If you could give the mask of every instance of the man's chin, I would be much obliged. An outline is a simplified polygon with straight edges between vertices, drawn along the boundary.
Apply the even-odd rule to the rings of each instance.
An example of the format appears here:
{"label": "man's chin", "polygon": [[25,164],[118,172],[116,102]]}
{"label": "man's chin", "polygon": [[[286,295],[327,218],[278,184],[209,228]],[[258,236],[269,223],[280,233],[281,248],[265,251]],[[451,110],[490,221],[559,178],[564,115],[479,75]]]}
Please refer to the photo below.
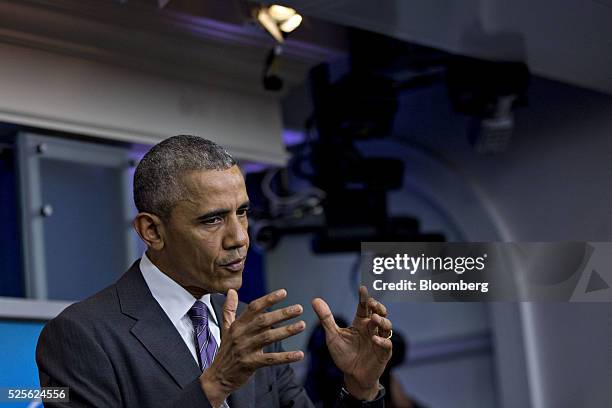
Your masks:
{"label": "man's chin", "polygon": [[237,291],[241,288],[242,284],[242,278],[241,276],[239,277],[235,277],[228,279],[224,280],[219,286],[217,292],[220,293],[227,294],[227,293],[229,289],[233,289]]}
{"label": "man's chin", "polygon": [[242,274],[232,276],[216,280],[217,281],[203,283],[197,286],[183,286],[184,288],[197,298],[198,298],[205,294],[210,293],[218,293],[227,294],[229,289],[234,289],[237,291],[241,288],[243,280],[242,279]]}

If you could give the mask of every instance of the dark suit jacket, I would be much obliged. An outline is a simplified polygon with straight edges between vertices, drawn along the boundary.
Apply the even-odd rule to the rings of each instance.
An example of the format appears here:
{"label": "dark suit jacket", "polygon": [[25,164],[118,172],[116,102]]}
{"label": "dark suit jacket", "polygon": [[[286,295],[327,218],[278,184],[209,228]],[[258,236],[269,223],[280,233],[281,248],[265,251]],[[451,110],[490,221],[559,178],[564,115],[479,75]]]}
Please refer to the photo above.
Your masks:
{"label": "dark suit jacket", "polygon": [[[116,283],[84,301],[72,305],[45,326],[38,341],[36,355],[41,387],[69,386],[70,403],[65,406],[126,407],[210,407],[198,379],[202,373],[179,333],[150,292],[136,262]],[[314,407],[303,389],[296,381],[289,364],[258,369],[248,382],[229,397],[228,402],[231,408],[280,407]],[[225,297],[219,294],[212,294],[210,301],[219,317]],[[280,342],[266,347],[266,352],[282,351]],[[381,397],[371,407],[383,407]],[[244,309],[244,303],[238,307],[238,314]]]}

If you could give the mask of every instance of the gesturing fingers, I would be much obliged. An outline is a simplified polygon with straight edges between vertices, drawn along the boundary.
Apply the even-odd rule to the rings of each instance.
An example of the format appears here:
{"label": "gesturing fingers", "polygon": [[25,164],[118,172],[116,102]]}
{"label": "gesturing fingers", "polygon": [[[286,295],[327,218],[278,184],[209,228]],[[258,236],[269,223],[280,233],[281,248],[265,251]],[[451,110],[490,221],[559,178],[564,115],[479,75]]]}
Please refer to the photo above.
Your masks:
{"label": "gesturing fingers", "polygon": [[300,351],[271,353],[264,353],[262,349],[267,345],[291,336],[304,330],[306,324],[302,321],[278,328],[271,328],[274,324],[300,315],[304,311],[300,305],[295,305],[267,313],[266,309],[283,300],[288,294],[283,288],[252,301],[243,313],[236,320],[236,311],[238,304],[238,297],[235,290],[228,290],[227,297],[223,306],[223,323],[222,327],[224,336],[213,362],[205,372],[210,374],[206,379],[206,385],[212,384],[207,380],[214,378],[214,384],[225,384],[221,391],[217,390],[214,394],[218,396],[220,401],[248,380],[258,368],[265,366],[290,363],[298,361],[304,358],[304,354]]}
{"label": "gesturing fingers", "polygon": [[250,302],[248,306],[246,311],[241,315],[241,320],[246,321],[251,321],[256,315],[284,299],[286,297],[287,293],[285,289],[280,289],[275,291]]}
{"label": "gesturing fingers", "polygon": [[357,308],[356,317],[361,318],[366,318],[370,315],[370,311],[368,305],[368,292],[366,286],[360,286],[359,291],[359,300]]}
{"label": "gesturing fingers", "polygon": [[303,313],[302,305],[296,304],[291,306],[265,313],[260,313],[248,323],[246,330],[248,332],[257,332],[269,328],[278,323],[298,316]]}
{"label": "gesturing fingers", "polygon": [[387,310],[385,306],[383,304],[372,297],[371,296],[368,300],[368,309],[374,313],[378,314],[378,315],[383,317],[387,317]]}
{"label": "gesturing fingers", "polygon": [[375,313],[373,313],[368,323],[368,333],[370,336],[375,335],[384,338],[388,337],[391,333],[392,328],[392,324],[390,320],[379,315]]}
{"label": "gesturing fingers", "polygon": [[251,346],[256,349],[260,349],[265,346],[284,339],[299,333],[303,331],[305,327],[305,322],[300,321],[295,323],[281,327],[267,330],[262,332],[258,334],[252,338]]}
{"label": "gesturing fingers", "polygon": [[312,306],[320,321],[322,325],[325,330],[327,336],[331,336],[335,335],[339,331],[339,327],[337,325],[329,307],[324,300],[319,298],[315,298],[312,302]]}
{"label": "gesturing fingers", "polygon": [[256,364],[258,367],[269,366],[291,363],[299,361],[304,358],[304,353],[301,351],[293,351],[289,352],[263,353],[256,358]]}
{"label": "gesturing fingers", "polygon": [[392,342],[390,338],[392,331],[392,324],[390,320],[375,313],[373,313],[368,323],[368,333],[373,343],[382,349],[383,353],[383,359],[388,359],[392,352]]}
{"label": "gesturing fingers", "polygon": [[371,337],[373,343],[375,344],[384,350],[386,355],[386,358],[389,358],[392,352],[392,340],[375,335]]}
{"label": "gesturing fingers", "polygon": [[222,315],[223,317],[223,324],[222,329],[226,332],[235,320],[236,312],[238,304],[238,297],[237,292],[233,289],[229,289],[227,295],[226,299],[223,306],[223,311]]}

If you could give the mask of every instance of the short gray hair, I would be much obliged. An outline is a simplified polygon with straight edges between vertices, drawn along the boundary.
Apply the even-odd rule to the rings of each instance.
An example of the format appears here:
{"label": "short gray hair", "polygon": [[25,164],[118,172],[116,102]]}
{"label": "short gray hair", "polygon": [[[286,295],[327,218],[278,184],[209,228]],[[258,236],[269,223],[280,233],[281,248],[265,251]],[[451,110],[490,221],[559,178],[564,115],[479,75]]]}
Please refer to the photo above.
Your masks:
{"label": "short gray hair", "polygon": [[221,146],[205,138],[189,135],[177,135],[164,140],[151,148],[145,155],[137,166],[134,176],[133,189],[134,202],[139,212],[148,212],[159,216],[164,219],[169,219],[173,206],[187,194],[182,178],[186,172],[201,170],[225,170],[237,164],[236,160]]}

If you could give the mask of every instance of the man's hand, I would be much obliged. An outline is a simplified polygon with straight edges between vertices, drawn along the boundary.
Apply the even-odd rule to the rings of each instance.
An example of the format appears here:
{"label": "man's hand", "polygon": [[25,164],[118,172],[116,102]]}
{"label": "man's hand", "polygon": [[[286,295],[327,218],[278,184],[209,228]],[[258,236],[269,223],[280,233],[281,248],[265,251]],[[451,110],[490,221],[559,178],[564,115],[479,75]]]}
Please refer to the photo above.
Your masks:
{"label": "man's hand", "polygon": [[303,331],[306,324],[302,321],[276,328],[271,328],[275,324],[301,315],[303,311],[302,306],[298,304],[270,312],[264,310],[283,300],[287,294],[283,288],[255,300],[249,304],[247,309],[236,321],[236,312],[238,304],[238,296],[236,290],[230,289],[223,307],[222,340],[220,347],[210,367],[203,372],[200,381],[207,398],[213,407],[218,407],[235,390],[244,384],[259,367],[296,362],[303,359],[304,355],[302,351],[271,353],[263,353],[263,347],[277,341],[287,338]]}
{"label": "man's hand", "polygon": [[385,306],[368,295],[366,287],[362,285],[359,289],[359,302],[356,314],[351,327],[345,328],[338,327],[327,303],[319,298],[313,300],[312,305],[325,330],[327,347],[337,367],[343,372],[347,391],[356,398],[363,400],[373,400],[378,393],[378,381],[386,366],[392,354],[392,341],[387,338],[391,334],[392,324],[386,317],[387,313]]}

